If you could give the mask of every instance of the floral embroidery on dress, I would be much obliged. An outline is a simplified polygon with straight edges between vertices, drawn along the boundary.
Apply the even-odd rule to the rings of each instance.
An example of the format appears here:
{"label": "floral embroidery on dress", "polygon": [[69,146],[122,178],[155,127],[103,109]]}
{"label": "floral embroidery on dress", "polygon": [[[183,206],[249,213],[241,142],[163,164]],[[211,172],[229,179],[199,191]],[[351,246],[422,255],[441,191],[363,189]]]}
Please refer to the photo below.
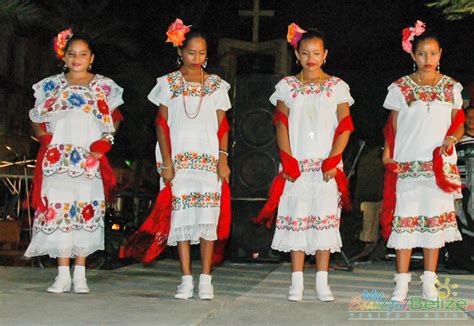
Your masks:
{"label": "floral embroidery on dress", "polygon": [[[167,80],[171,94],[171,100],[179,96],[183,93],[183,79],[182,75],[180,71],[176,71],[167,75]],[[220,88],[222,80],[219,76],[215,75],[210,75],[204,82],[203,96],[206,96],[210,95]],[[190,96],[197,97],[201,96],[201,90],[202,84],[197,83],[184,82],[184,96]]]}
{"label": "floral embroidery on dress", "polygon": [[298,94],[316,94],[325,93],[327,97],[331,96],[333,91],[333,87],[342,79],[332,76],[327,80],[321,83],[315,83],[303,84],[294,76],[288,76],[283,79],[288,83],[290,88],[290,92],[293,98],[297,97]]}
{"label": "floral embroidery on dress", "polygon": [[340,223],[340,219],[337,215],[333,214],[334,215],[322,216],[311,216],[300,218],[294,218],[290,216],[277,216],[276,227],[277,229],[285,231],[293,231],[295,232],[311,230],[327,230],[333,228],[339,228]]}
{"label": "floral embroidery on dress", "polygon": [[107,79],[100,75],[96,75],[88,86],[74,85],[69,85],[64,75],[64,73],[45,80],[44,82],[36,87],[41,88],[44,93],[44,98],[38,105],[35,112],[29,113],[34,122],[49,122],[48,116],[57,112],[61,112],[69,110],[74,110],[92,114],[98,120],[107,125],[112,126],[112,120],[106,97],[111,94],[111,86],[106,84]]}
{"label": "floral embroidery on dress", "polygon": [[173,196],[172,203],[172,210],[180,210],[190,208],[214,208],[220,206],[220,193],[216,192],[207,192],[203,193],[199,192],[192,192],[189,194],[184,194],[180,196]]}
{"label": "floral embroidery on dress", "polygon": [[[433,165],[432,161],[412,161],[408,162],[398,162],[398,178],[402,179],[411,178],[421,178],[419,177],[429,178],[434,177]],[[460,182],[459,170],[455,164],[445,162],[443,166],[444,173],[448,176],[448,179],[452,182],[457,182],[458,178]]]}
{"label": "floral embroidery on dress", "polygon": [[412,233],[416,232],[425,233],[435,233],[449,229],[453,228],[457,230],[456,215],[453,210],[452,212],[445,212],[438,216],[434,216],[430,217],[426,216],[414,216],[408,217],[394,216],[394,219],[392,223],[392,231],[396,233]]}
{"label": "floral embroidery on dress", "polygon": [[301,161],[298,161],[299,167],[301,172],[316,172],[321,170],[322,162],[322,160],[312,159],[305,159]]}
{"label": "floral embroidery on dress", "polygon": [[81,201],[69,203],[49,203],[46,212],[41,213],[37,210],[35,216],[36,222],[33,229],[34,232],[42,232],[46,234],[51,234],[58,230],[68,233],[74,230],[83,230],[93,232],[99,228],[104,226],[102,217],[104,216],[106,207],[105,201],[101,200],[95,200],[88,202],[83,202]]}
{"label": "floral embroidery on dress", "polygon": [[454,102],[454,94],[453,89],[456,81],[451,78],[444,75],[438,83],[434,86],[425,85],[421,86],[417,85],[409,76],[405,76],[394,82],[400,89],[404,97],[406,102],[409,107],[416,101],[430,102],[435,101],[445,102],[453,104]]}
{"label": "floral embroidery on dress", "polygon": [[[205,171],[214,173],[217,172],[217,167],[218,159],[213,156],[209,154],[202,154],[194,152],[185,152],[177,154],[174,158],[173,165],[176,170],[183,169],[188,169]],[[157,168],[159,174],[162,170],[162,162],[157,162]]]}
{"label": "floral embroidery on dress", "polygon": [[77,177],[83,175],[90,179],[95,178],[93,177],[101,178],[98,159],[89,154],[91,153],[82,147],[76,146],[69,144],[54,144],[49,146],[45,154],[45,158],[42,165],[43,175],[50,176],[56,173],[66,173],[72,177]]}

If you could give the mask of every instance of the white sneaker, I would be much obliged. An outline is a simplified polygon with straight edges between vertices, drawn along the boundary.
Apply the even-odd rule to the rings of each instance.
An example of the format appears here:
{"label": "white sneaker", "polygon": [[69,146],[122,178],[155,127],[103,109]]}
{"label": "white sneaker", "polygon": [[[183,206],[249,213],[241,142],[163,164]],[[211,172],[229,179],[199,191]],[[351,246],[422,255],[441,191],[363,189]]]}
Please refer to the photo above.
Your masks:
{"label": "white sneaker", "polygon": [[433,272],[425,271],[423,275],[419,276],[422,283],[422,295],[423,299],[431,301],[438,301],[439,297],[439,294],[435,284],[437,280],[437,275]]}
{"label": "white sneaker", "polygon": [[199,288],[199,298],[202,300],[212,300],[214,297],[214,288],[211,282],[212,278],[212,276],[210,275],[202,274],[200,275]]}
{"label": "white sneaker", "polygon": [[185,276],[182,276],[182,280],[181,284],[178,285],[176,293],[174,297],[176,299],[183,299],[185,300],[193,297],[194,288],[194,284],[192,280],[192,276],[187,275],[183,275]]}
{"label": "white sneaker", "polygon": [[293,272],[292,275],[292,283],[290,287],[289,286],[288,300],[291,301],[301,301],[303,298],[304,287],[304,283],[303,272]]}
{"label": "white sneaker", "polygon": [[409,284],[411,281],[411,274],[409,273],[398,273],[394,274],[394,279],[395,285],[394,290],[392,296],[390,300],[393,301],[402,302],[406,300],[407,298],[409,288]]}
{"label": "white sneaker", "polygon": [[47,292],[52,293],[58,293],[69,292],[71,288],[71,278],[57,277],[56,277],[54,282],[47,290]]}
{"label": "white sneaker", "polygon": [[318,300],[325,302],[330,302],[335,300],[335,299],[332,293],[328,284],[328,272],[324,271],[318,271],[316,274],[316,296]]}
{"label": "white sneaker", "polygon": [[90,292],[90,291],[87,284],[87,280],[84,276],[84,278],[74,278],[73,281],[74,288],[74,292],[78,294],[86,294]]}

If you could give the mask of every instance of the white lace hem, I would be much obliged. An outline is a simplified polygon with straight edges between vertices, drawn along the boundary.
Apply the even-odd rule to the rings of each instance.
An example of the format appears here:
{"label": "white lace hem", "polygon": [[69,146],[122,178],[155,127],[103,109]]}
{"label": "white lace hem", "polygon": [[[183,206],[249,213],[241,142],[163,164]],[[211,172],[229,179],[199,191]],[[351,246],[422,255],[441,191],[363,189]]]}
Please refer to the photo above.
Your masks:
{"label": "white lace hem", "polygon": [[462,239],[461,235],[457,228],[453,228],[441,232],[437,232],[436,234],[416,232],[409,234],[400,234],[392,232],[390,236],[387,244],[387,248],[392,248],[397,250],[401,249],[424,248],[435,249],[444,247],[446,243],[457,241],[461,241]]}
{"label": "white lace hem", "polygon": [[290,246],[278,245],[274,245],[272,244],[271,248],[278,251],[283,252],[300,251],[304,251],[306,255],[315,255],[316,251],[319,250],[323,251],[328,250],[332,253],[341,251],[341,246],[320,246],[308,248],[309,247],[298,247]]}
{"label": "white lace hem", "polygon": [[217,224],[200,224],[198,225],[190,225],[171,229],[167,244],[167,245],[172,246],[176,246],[178,241],[189,241],[192,245],[200,243],[200,238],[210,241],[214,241],[217,240]]}
{"label": "white lace hem", "polygon": [[25,252],[24,256],[29,257],[48,255],[52,258],[63,257],[68,257],[73,258],[77,256],[86,257],[99,250],[105,250],[103,242],[102,244],[98,244],[93,246],[87,247],[78,247],[76,246],[68,248],[57,248],[33,247],[29,246],[26,252]]}

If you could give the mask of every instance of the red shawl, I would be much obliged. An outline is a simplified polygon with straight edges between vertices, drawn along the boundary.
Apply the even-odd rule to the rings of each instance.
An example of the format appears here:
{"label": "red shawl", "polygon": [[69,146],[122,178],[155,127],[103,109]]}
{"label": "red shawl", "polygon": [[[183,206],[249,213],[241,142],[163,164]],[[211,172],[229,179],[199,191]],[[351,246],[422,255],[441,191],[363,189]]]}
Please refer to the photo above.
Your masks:
{"label": "red shawl", "polygon": [[[392,225],[396,204],[396,200],[397,164],[391,163],[389,164],[385,164],[386,171],[384,181],[384,188],[382,210],[380,218],[381,229],[383,238],[387,241],[391,233]],[[434,148],[433,155],[433,171],[435,175],[436,182],[439,188],[446,192],[453,192],[459,189],[460,185],[452,183],[449,180],[443,169],[443,159],[441,153],[441,146]],[[390,115],[384,129],[384,135],[390,151],[390,158],[393,158],[395,139],[395,132],[393,126],[392,116]],[[465,119],[464,111],[459,109],[446,134],[446,137],[454,134],[460,126],[464,123]]]}
{"label": "red shawl", "polygon": [[[171,186],[168,182],[165,187],[159,193],[155,202],[154,208],[143,224],[127,241],[120,249],[120,258],[134,257],[139,259],[144,263],[148,263],[152,261],[166,249],[170,229],[172,205],[172,190]],[[217,229],[218,240],[215,244],[214,254],[212,260],[214,264],[222,262],[226,242],[230,232],[231,217],[230,200],[230,188],[227,182],[223,182],[222,186],[220,214]],[[169,149],[171,150],[170,130],[167,122],[162,115],[158,112],[156,119],[156,125],[164,130]],[[227,119],[224,118],[217,133],[219,141],[230,129]]]}
{"label": "red shawl", "polygon": [[[286,181],[283,176],[283,172],[295,180],[299,177],[301,173],[299,169],[298,161],[287,153],[280,150],[279,152],[283,170],[275,178],[269,190],[269,199],[257,217],[252,221],[257,224],[264,224],[269,229],[273,223],[280,199],[283,192]],[[341,196],[342,206],[348,209],[350,208],[350,199],[347,179],[343,171],[338,169],[335,179]],[[352,132],[354,128],[351,117],[347,116],[341,121],[336,129],[333,140],[333,144],[342,133],[348,130]],[[342,159],[342,154],[325,159],[322,164],[322,169],[323,173],[336,167]],[[288,117],[280,111],[276,109],[273,120],[274,124],[281,122],[289,129]]]}

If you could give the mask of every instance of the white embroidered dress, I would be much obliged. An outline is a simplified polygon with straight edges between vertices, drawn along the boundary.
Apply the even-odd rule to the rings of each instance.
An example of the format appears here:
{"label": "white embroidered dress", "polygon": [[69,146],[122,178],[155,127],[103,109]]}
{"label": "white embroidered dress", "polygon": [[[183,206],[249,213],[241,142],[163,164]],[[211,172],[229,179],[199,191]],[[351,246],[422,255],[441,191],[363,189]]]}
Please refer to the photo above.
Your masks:
{"label": "white embroidered dress", "polygon": [[53,135],[42,165],[43,179],[41,192],[42,198],[46,198],[48,204],[46,213],[36,212],[33,228],[33,239],[24,255],[29,257],[47,254],[52,257],[64,257],[87,256],[96,251],[104,249],[104,220],[105,206],[103,185],[100,173],[99,162],[90,155],[89,147],[95,141],[99,140],[103,132],[113,132],[114,128],[111,117],[113,110],[123,103],[122,96],[123,90],[110,79],[96,74],[88,86],[69,85],[63,73],[45,79],[34,85],[35,107],[30,110],[30,119],[36,123],[46,123],[47,131]]}
{"label": "white embroidered dress", "polygon": [[[157,79],[157,83],[148,96],[149,100],[158,106],[162,104],[168,107],[168,123],[170,130],[173,166],[175,170],[175,177],[172,182],[172,203],[171,228],[168,240],[168,245],[177,245],[177,242],[190,240],[191,244],[199,244],[200,238],[211,240],[217,240],[217,227],[220,210],[221,184],[217,175],[217,166],[219,155],[219,144],[217,136],[218,127],[217,110],[226,111],[231,108],[228,92],[231,86],[217,75],[210,75],[204,82],[203,96],[200,111],[194,119],[189,118],[185,111],[185,106],[192,117],[199,107],[201,88],[201,83],[186,82],[180,72],[176,71]],[[161,172],[162,159],[158,141],[156,147],[157,172]],[[159,186],[163,189],[164,185],[163,180]]]}
{"label": "white embroidered dress", "polygon": [[348,85],[338,77],[331,77],[323,83],[319,84],[314,83],[302,85],[296,77],[290,76],[282,79],[276,86],[276,91],[270,96],[271,104],[276,105],[278,100],[283,101],[289,109],[289,137],[292,156],[298,160],[301,173],[300,177],[294,182],[287,181],[278,208],[275,233],[272,244],[272,248],[279,251],[303,251],[307,254],[315,254],[315,250],[329,250],[333,252],[339,252],[342,245],[339,229],[340,221],[339,194],[335,180],[324,182],[321,167],[322,161],[328,157],[331,151],[334,133],[338,125],[337,112],[337,105],[343,103],[354,104]]}
{"label": "white embroidered dress", "polygon": [[[461,240],[461,236],[457,228],[454,204],[454,199],[459,197],[459,193],[446,193],[437,186],[432,165],[433,150],[442,144],[451,123],[451,114],[453,109],[462,109],[461,85],[449,77],[445,76],[433,87],[429,86],[418,86],[409,76],[405,76],[390,85],[388,93],[384,103],[386,109],[398,111],[397,129],[395,138],[394,159],[398,164],[399,170],[396,189],[396,205],[391,234],[387,244],[388,248],[403,249],[420,247],[425,248],[439,248],[444,246],[446,242]],[[452,155],[444,158],[444,169],[449,175],[452,182],[461,182],[456,167],[457,155],[455,150]]]}

